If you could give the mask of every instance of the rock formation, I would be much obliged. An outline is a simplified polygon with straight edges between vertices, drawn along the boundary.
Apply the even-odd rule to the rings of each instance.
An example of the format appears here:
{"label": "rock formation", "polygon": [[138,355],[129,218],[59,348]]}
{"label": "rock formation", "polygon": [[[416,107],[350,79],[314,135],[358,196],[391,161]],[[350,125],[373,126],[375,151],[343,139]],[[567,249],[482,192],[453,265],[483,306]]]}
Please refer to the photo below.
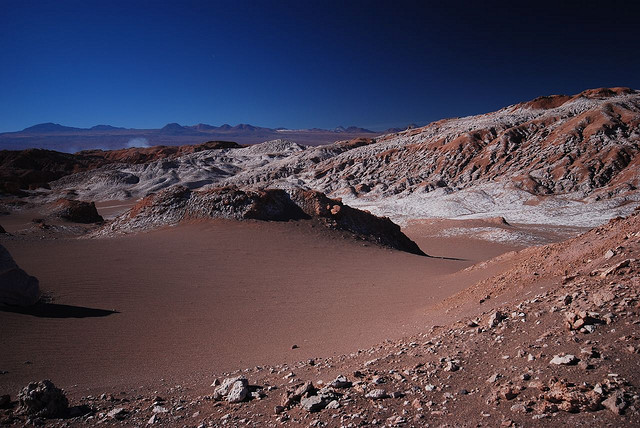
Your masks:
{"label": "rock formation", "polygon": [[[511,221],[595,226],[617,215],[628,215],[638,202],[640,135],[640,93],[627,88],[587,90],[574,96],[550,96],[511,106],[483,115],[437,121],[429,125],[369,139],[364,138],[317,147],[305,147],[282,139],[248,147],[177,151],[169,156],[128,155],[126,151],[100,153],[104,166],[64,177],[48,184],[56,196],[72,190],[85,199],[112,199],[138,197],[178,184],[192,189],[233,185],[242,188],[296,188],[318,190],[333,198],[340,197],[351,206],[365,208],[398,221],[411,218],[468,216],[505,217]],[[91,151],[77,156],[99,156]]]}
{"label": "rock formation", "polygon": [[18,395],[19,405],[19,412],[34,417],[55,418],[64,417],[68,411],[68,401],[63,391],[55,386],[50,380],[42,380],[44,381],[30,383],[27,387],[23,388]]}
{"label": "rock formation", "polygon": [[98,213],[94,202],[80,201],[62,198],[53,203],[51,209],[51,216],[60,218],[71,222],[80,223],[99,223],[105,221]]}
{"label": "rock formation", "polygon": [[0,304],[23,306],[29,306],[34,304],[40,299],[39,281],[34,277],[27,274],[24,270],[20,269],[4,246],[0,245]]}
{"label": "rock formation", "polygon": [[175,186],[158,193],[150,195],[143,199],[128,212],[120,216],[100,230],[97,234],[104,235],[149,229],[165,225],[175,224],[181,221],[206,218],[220,218],[242,220],[284,221],[306,219],[315,219],[328,228],[347,231],[359,237],[381,245],[416,254],[424,255],[417,245],[401,232],[400,227],[387,218],[378,217],[366,212],[344,205],[341,201],[329,198],[319,192],[296,189],[287,191],[280,189],[240,189],[233,187],[212,188],[207,190],[193,191],[183,186]]}

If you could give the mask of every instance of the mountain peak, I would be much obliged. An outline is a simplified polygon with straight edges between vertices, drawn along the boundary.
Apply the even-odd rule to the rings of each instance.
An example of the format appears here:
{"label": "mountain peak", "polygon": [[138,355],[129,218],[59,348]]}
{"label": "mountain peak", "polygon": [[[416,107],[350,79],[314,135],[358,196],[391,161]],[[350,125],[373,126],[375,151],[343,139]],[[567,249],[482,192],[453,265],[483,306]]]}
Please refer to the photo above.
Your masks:
{"label": "mountain peak", "polygon": [[48,122],[46,123],[36,124],[36,125],[23,129],[22,133],[23,132],[55,132],[76,131],[81,128],[68,127],[56,123]]}

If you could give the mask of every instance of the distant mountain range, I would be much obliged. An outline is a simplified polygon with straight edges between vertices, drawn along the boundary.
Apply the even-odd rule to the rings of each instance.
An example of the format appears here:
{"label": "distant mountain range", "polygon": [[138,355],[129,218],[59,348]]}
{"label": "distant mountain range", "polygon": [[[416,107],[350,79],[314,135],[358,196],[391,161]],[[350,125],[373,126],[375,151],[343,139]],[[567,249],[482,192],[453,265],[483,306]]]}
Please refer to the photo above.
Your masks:
{"label": "distant mountain range", "polygon": [[395,128],[380,132],[376,132],[363,128],[352,126],[347,127],[339,126],[333,129],[302,129],[268,128],[245,124],[215,126],[201,123],[190,126],[184,126],[177,123],[170,123],[159,129],[143,129],[125,128],[102,124],[87,128],[70,127],[54,123],[41,123],[17,132],[0,133],[0,149],[19,150],[30,148],[41,148],[66,152],[73,152],[90,149],[110,150],[131,147],[141,147],[159,145],[174,145],[197,144],[209,141],[231,141],[241,144],[254,144],[276,139],[286,139],[305,145],[321,145],[359,137],[370,137],[405,130],[399,128]]}

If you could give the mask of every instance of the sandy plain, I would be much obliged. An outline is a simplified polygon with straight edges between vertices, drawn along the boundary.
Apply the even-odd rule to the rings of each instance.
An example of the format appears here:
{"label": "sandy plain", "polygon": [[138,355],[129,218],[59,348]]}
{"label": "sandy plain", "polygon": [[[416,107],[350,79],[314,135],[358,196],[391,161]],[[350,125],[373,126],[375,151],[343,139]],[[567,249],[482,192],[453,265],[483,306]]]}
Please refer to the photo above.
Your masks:
{"label": "sandy plain", "polygon": [[[0,347],[1,370],[8,372],[0,377],[0,388],[13,392],[34,379],[49,378],[72,394],[134,388],[196,379],[209,374],[258,365],[283,363],[347,353],[390,339],[397,339],[445,322],[446,313],[428,310],[437,303],[508,266],[493,263],[492,268],[464,271],[468,267],[522,246],[457,236],[441,237],[442,231],[455,227],[477,227],[479,222],[443,221],[416,222],[404,230],[430,257],[422,257],[353,240],[350,236],[316,225],[312,221],[278,222],[207,220],[138,234],[106,239],[80,239],[62,234],[19,234],[29,226],[29,213],[2,217],[6,230],[19,235],[1,239],[21,267],[41,280],[41,288],[51,302],[42,310],[24,312],[5,308],[0,313],[2,343],[11,345]],[[116,201],[97,205],[107,219],[128,208],[127,204]]]}

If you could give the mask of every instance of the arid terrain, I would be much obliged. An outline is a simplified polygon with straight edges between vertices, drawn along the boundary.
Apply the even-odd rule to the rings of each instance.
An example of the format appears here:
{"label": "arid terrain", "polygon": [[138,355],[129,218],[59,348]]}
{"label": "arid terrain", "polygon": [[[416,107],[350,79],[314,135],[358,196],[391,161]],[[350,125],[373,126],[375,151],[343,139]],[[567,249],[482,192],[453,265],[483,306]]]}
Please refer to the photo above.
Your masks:
{"label": "arid terrain", "polygon": [[572,96],[547,96],[479,116],[443,120],[420,128],[311,147],[285,138],[247,146],[221,141],[189,145],[84,151],[73,154],[34,149],[0,152],[0,250],[0,299],[9,304],[0,306],[0,424],[68,426],[371,426],[640,426],[640,193],[640,93],[629,88],[591,89]]}

